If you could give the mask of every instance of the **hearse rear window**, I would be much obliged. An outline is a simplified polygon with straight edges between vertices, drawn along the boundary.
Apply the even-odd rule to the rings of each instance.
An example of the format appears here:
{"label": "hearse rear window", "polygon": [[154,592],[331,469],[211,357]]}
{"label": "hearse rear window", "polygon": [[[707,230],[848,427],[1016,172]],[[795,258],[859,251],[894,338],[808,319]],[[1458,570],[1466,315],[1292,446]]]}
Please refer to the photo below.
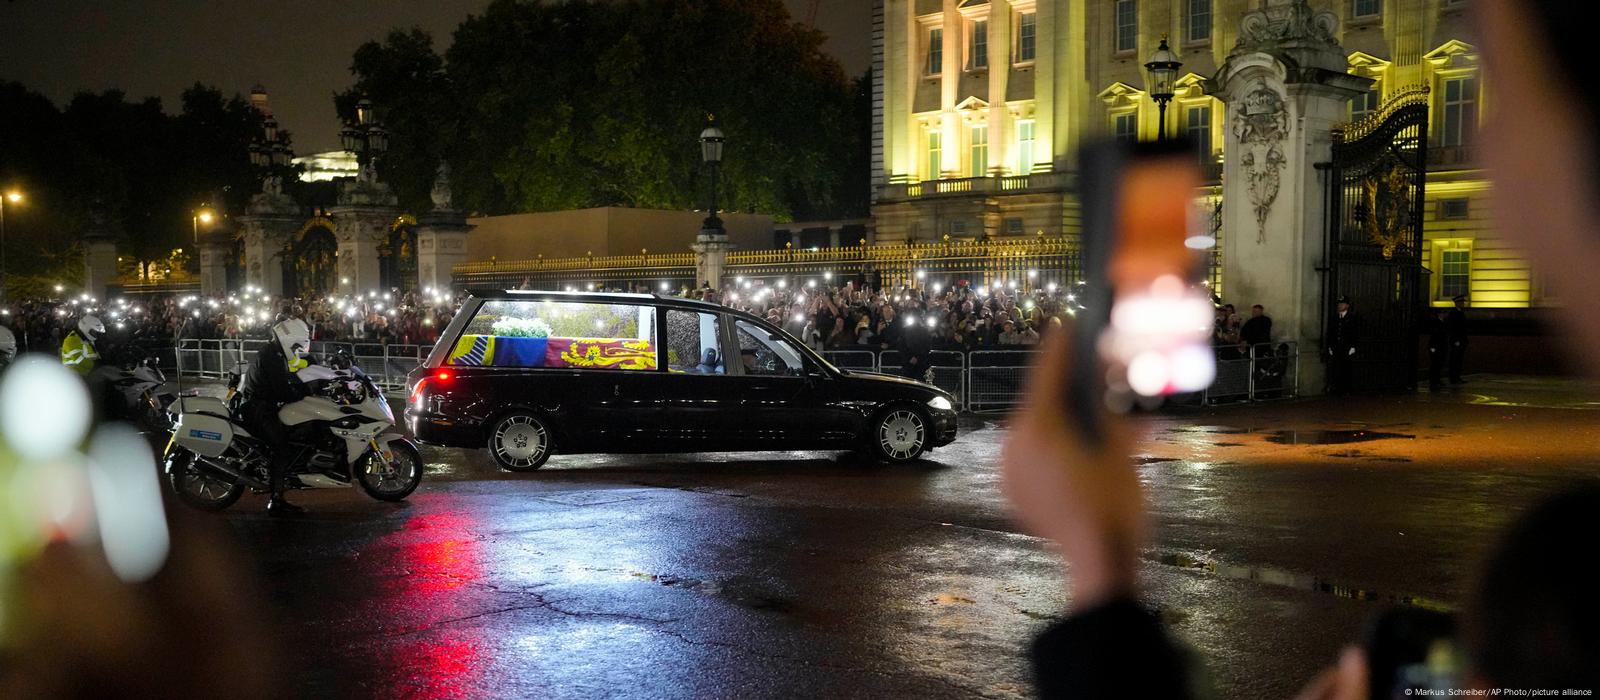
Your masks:
{"label": "hearse rear window", "polygon": [[655,307],[643,305],[531,300],[492,300],[484,303],[450,351],[445,363],[456,366],[622,370],[649,371],[657,368]]}

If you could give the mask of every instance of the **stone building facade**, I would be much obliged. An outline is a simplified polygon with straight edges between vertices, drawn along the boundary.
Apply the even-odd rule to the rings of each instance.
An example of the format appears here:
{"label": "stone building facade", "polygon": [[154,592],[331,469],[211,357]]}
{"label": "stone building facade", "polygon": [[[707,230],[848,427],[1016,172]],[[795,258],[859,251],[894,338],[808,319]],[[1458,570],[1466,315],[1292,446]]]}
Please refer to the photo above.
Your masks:
{"label": "stone building facade", "polygon": [[[1071,237],[1079,231],[1075,153],[1090,138],[1154,139],[1160,126],[1157,106],[1145,91],[1145,63],[1164,37],[1183,62],[1175,96],[1165,112],[1165,133],[1190,138],[1208,182],[1197,197],[1216,204],[1226,157],[1225,108],[1216,78],[1240,40],[1242,18],[1251,11],[1283,4],[1282,0],[874,0],[874,67],[876,76],[873,123],[874,228],[877,242],[964,240],[1042,235]],[[1343,48],[1346,72],[1370,80],[1370,87],[1349,99],[1340,118],[1355,122],[1379,109],[1388,98],[1426,86],[1431,100],[1423,260],[1430,273],[1428,299],[1439,305],[1464,292],[1477,308],[1524,308],[1549,302],[1523,255],[1490,230],[1487,181],[1472,146],[1483,109],[1481,73],[1464,0],[1311,0],[1311,9],[1332,14],[1332,38]]]}

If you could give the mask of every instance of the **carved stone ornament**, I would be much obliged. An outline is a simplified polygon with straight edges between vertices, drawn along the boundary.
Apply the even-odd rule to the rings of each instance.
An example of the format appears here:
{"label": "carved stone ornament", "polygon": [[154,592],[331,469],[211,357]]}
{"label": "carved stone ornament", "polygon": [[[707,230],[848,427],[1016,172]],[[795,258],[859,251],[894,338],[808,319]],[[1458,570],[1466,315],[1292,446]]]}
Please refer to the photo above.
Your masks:
{"label": "carved stone ornament", "polygon": [[1345,55],[1335,36],[1338,21],[1333,12],[1313,10],[1305,0],[1268,0],[1258,9],[1247,13],[1241,18],[1239,36],[1229,58],[1251,53],[1288,54],[1299,64],[1344,71]]}
{"label": "carved stone ornament", "polygon": [[453,198],[450,177],[450,168],[447,162],[441,161],[432,187],[431,196],[435,211],[448,211],[453,210]]}
{"label": "carved stone ornament", "polygon": [[1287,136],[1288,120],[1282,96],[1265,82],[1258,82],[1247,91],[1244,97],[1233,105],[1232,130],[1244,152],[1240,160],[1248,185],[1248,192],[1258,226],[1258,245],[1266,242],[1265,223],[1279,192],[1281,172],[1287,161],[1283,153],[1282,146]]}
{"label": "carved stone ornament", "polygon": [[1373,173],[1363,181],[1366,213],[1364,227],[1370,241],[1380,245],[1384,259],[1392,259],[1395,252],[1404,244],[1406,232],[1410,230],[1411,216],[1409,179],[1401,166],[1395,164],[1387,170]]}

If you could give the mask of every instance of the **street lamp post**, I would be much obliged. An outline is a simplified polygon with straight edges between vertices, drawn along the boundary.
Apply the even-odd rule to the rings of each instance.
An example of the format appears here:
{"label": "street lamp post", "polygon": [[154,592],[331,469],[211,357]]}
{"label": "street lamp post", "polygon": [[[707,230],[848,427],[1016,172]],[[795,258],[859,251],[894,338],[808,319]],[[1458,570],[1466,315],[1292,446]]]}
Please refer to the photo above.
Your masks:
{"label": "street lamp post", "polygon": [[209,226],[214,221],[215,216],[211,210],[206,205],[202,205],[202,208],[195,210],[192,216],[193,242],[199,244],[198,230],[198,226],[203,223]]}
{"label": "street lamp post", "polygon": [[1175,53],[1169,48],[1166,37],[1163,37],[1156,51],[1144,65],[1147,71],[1147,90],[1158,106],[1158,141],[1164,141],[1166,137],[1166,124],[1165,113],[1168,104],[1174,96],[1174,84],[1182,64]]}
{"label": "street lamp post", "polygon": [[360,164],[365,167],[382,154],[387,149],[387,132],[377,120],[373,103],[368,99],[363,98],[358,104],[355,122],[349,122],[341,132],[341,140],[345,150],[356,155]]}
{"label": "street lamp post", "polygon": [[703,229],[721,232],[724,225],[718,216],[719,172],[725,138],[723,132],[713,125],[703,130],[700,136],[703,160],[709,166],[711,173],[711,189],[709,215],[705,220]]}
{"label": "street lamp post", "polygon": [[18,204],[23,200],[23,196],[20,192],[13,190],[0,197],[0,297],[4,297],[6,272],[6,245],[7,241],[5,233],[5,209],[7,204]]}

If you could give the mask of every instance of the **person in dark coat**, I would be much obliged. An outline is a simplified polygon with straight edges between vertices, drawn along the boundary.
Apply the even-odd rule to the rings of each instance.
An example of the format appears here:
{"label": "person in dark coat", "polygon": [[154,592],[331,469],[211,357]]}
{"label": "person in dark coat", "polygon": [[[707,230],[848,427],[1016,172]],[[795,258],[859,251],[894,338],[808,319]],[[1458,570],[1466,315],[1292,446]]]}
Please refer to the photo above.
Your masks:
{"label": "person in dark coat", "polygon": [[1340,296],[1337,302],[1335,316],[1330,320],[1325,345],[1329,363],[1328,393],[1335,395],[1342,395],[1349,392],[1352,364],[1356,354],[1356,337],[1359,332],[1359,319],[1347,297]]}
{"label": "person in dark coat", "polygon": [[929,370],[929,362],[932,349],[933,339],[927,325],[924,310],[919,308],[917,313],[908,313],[901,332],[899,349],[902,355],[901,375],[919,381],[924,381]]}
{"label": "person in dark coat", "polygon": [[1264,307],[1259,304],[1251,306],[1251,317],[1245,321],[1240,330],[1241,341],[1245,344],[1247,352],[1253,357],[1270,353],[1270,348],[1262,348],[1271,344],[1272,319],[1264,313]]}
{"label": "person in dark coat", "polygon": [[1462,384],[1461,372],[1468,341],[1467,327],[1465,311],[1468,299],[1463,295],[1458,295],[1453,298],[1454,306],[1447,314],[1444,323],[1449,345],[1449,358],[1448,362],[1449,380],[1452,384]]}
{"label": "person in dark coat", "polygon": [[1448,310],[1443,308],[1434,309],[1434,316],[1429,323],[1429,343],[1428,348],[1430,389],[1437,390],[1442,387],[1445,368],[1450,354],[1447,327]]}

